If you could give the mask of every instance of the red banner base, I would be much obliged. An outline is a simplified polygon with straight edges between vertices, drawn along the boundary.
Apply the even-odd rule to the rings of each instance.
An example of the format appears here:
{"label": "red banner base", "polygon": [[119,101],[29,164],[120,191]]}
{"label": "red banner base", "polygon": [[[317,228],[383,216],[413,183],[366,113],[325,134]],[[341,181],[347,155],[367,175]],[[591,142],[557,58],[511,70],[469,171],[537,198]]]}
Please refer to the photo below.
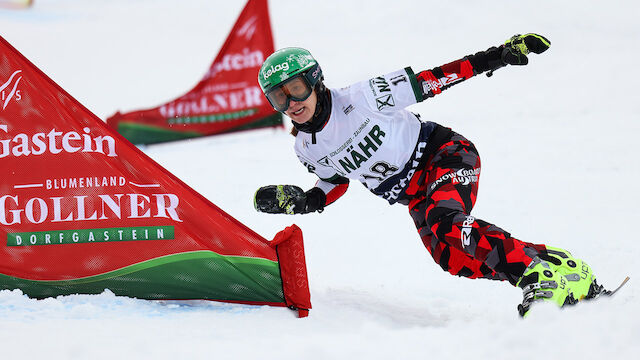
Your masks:
{"label": "red banner base", "polygon": [[280,268],[285,300],[288,307],[294,310],[298,310],[298,318],[307,317],[311,308],[310,295],[307,273],[302,232],[300,228],[294,224],[277,233],[270,245],[276,249]]}

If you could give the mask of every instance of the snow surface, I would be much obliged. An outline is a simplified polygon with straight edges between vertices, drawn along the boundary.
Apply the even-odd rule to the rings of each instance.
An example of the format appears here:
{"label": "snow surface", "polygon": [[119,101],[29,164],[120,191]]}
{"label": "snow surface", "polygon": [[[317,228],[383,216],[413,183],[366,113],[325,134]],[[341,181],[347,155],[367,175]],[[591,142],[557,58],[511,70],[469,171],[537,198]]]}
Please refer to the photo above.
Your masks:
{"label": "snow surface", "polygon": [[[316,181],[298,162],[292,150],[293,138],[283,131],[265,130],[146,147],[144,151],[203,195],[268,239],[293,221],[304,230],[313,308],[309,318],[297,319],[289,309],[205,302],[155,302],[119,297],[109,293],[30,300],[17,291],[0,291],[0,359],[112,359],[116,358],[317,359],[432,359],[634,358],[640,350],[640,316],[634,264],[640,254],[638,234],[640,165],[636,147],[640,130],[637,62],[640,55],[639,3],[627,0],[530,2],[494,1],[310,1],[272,0],[270,6],[276,46],[304,46],[320,60],[329,86],[338,87],[406,66],[419,70],[440,65],[499,43],[515,33],[539,32],[553,41],[549,52],[532,57],[529,67],[500,69],[490,80],[482,75],[410,109],[426,118],[451,127],[474,141],[484,158],[481,187],[474,215],[503,227],[522,240],[561,246],[589,261],[601,282],[614,288],[627,274],[633,278],[618,296],[560,311],[552,306],[537,306],[528,320],[520,320],[515,310],[522,293],[506,283],[453,277],[439,268],[424,249],[405,207],[389,206],[354,182],[346,195],[322,214],[289,217],[255,213],[251,204],[255,189],[264,184],[291,183],[309,187]],[[188,91],[205,73],[245,2],[241,1],[149,0],[36,0],[34,8],[24,11],[0,10],[0,34],[72,95],[103,119],[117,111],[154,106]]]}

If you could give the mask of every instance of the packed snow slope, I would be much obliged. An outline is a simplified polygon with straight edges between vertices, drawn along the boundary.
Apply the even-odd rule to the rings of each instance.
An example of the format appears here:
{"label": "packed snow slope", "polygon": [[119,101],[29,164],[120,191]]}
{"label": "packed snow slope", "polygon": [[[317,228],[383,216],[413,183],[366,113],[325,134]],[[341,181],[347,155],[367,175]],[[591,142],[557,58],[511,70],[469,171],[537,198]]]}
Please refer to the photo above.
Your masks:
{"label": "packed snow slope", "polygon": [[[616,297],[561,310],[545,305],[535,307],[527,320],[520,320],[516,311],[522,292],[506,283],[456,278],[442,271],[423,247],[405,206],[390,206],[353,181],[347,194],[323,213],[300,216],[278,216],[255,213],[251,198],[259,185],[291,183],[310,188],[316,181],[298,162],[292,150],[293,138],[283,130],[265,130],[151,146],[142,150],[230,214],[267,238],[294,222],[304,231],[313,306],[309,319],[297,319],[289,309],[201,302],[154,302],[118,297],[108,292],[94,296],[78,295],[35,301],[16,291],[0,291],[0,359],[226,358],[231,359],[434,359],[635,358],[640,350],[638,286],[640,175],[637,143],[640,132],[637,60],[640,56],[640,4],[628,0],[535,2],[491,1],[313,1],[273,0],[270,5],[276,47],[297,46],[307,47],[321,63],[329,87],[338,87],[407,66],[422,71],[499,44],[515,33],[538,32],[552,40],[549,52],[531,56],[529,66],[500,69],[491,79],[481,75],[409,109],[464,134],[476,144],[483,158],[480,192],[473,215],[503,227],[522,240],[567,248],[591,264],[600,282],[614,288],[628,274],[633,279]],[[29,11],[0,10],[0,34],[78,100],[103,119],[115,112],[154,106],[186,92],[204,75],[245,2],[241,1],[93,0],[37,0]]]}

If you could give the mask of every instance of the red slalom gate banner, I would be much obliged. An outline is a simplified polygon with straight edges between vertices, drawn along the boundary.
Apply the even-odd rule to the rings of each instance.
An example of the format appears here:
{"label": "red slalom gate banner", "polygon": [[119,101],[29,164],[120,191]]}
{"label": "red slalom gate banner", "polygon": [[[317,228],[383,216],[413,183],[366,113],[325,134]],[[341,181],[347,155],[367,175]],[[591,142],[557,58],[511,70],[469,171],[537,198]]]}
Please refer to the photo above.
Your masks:
{"label": "red slalom gate banner", "polygon": [[107,123],[134,144],[149,144],[264,127],[283,126],[282,115],[273,109],[263,95],[257,81],[257,74],[265,58],[274,51],[274,47],[269,17],[267,0],[249,0],[236,22],[222,48],[202,80],[190,91],[174,100],[155,108],[124,113],[118,113],[107,119]]}
{"label": "red slalom gate banner", "polygon": [[160,166],[110,128],[39,70],[0,36],[0,202],[0,289],[19,289],[29,296],[37,298],[79,293],[94,294],[109,289],[118,295],[147,299],[206,299],[238,303],[286,306],[299,310],[301,317],[311,308],[301,230],[294,225],[277,234],[273,242],[268,241],[214,205]]}

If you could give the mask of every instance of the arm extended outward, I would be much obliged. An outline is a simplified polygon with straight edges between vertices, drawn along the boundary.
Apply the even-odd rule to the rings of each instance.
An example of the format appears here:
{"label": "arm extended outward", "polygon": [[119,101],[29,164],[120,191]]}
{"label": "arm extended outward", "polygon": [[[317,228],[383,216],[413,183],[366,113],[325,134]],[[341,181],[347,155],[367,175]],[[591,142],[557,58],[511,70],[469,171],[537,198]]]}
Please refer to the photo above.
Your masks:
{"label": "arm extended outward", "polygon": [[549,40],[540,35],[531,33],[523,35],[515,35],[498,47],[492,47],[488,49],[441,66],[415,74],[418,82],[421,85],[423,100],[434,96],[438,94],[452,86],[483,72],[488,72],[486,76],[491,76],[494,71],[508,65],[526,65],[528,61],[527,55],[531,52],[539,54],[547,50],[550,45]]}

